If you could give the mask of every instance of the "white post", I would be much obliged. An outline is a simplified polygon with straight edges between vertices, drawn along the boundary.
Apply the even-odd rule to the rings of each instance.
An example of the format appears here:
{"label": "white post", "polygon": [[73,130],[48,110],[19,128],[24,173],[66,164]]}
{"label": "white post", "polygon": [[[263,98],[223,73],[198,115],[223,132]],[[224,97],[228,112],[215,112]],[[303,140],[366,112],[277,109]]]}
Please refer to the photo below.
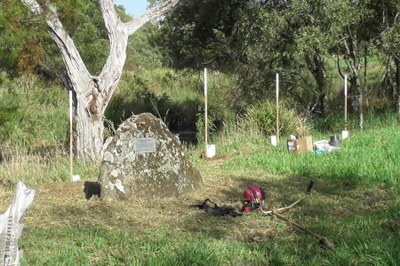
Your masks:
{"label": "white post", "polygon": [[72,90],[69,90],[69,120],[70,130],[69,128],[70,134],[70,177],[72,181],[73,179],[73,123],[73,103],[72,94]]}
{"label": "white post", "polygon": [[345,109],[345,130],[347,130],[347,75],[345,75],[345,87],[344,91],[345,103],[345,107],[344,105]]}
{"label": "white post", "polygon": [[276,142],[280,141],[279,140],[279,134],[280,136],[279,127],[279,75],[280,74],[276,73]]}
{"label": "white post", "polygon": [[208,152],[208,116],[207,97],[208,99],[207,92],[208,88],[207,87],[207,68],[204,68],[204,88],[205,106],[205,155],[207,158]]}
{"label": "white post", "polygon": [[344,96],[344,116],[345,128],[343,132],[342,130],[342,138],[344,139],[348,137],[349,133],[347,127],[348,122],[347,121],[347,96],[348,92],[347,87],[348,87],[347,82],[347,75],[345,75],[345,79]]}

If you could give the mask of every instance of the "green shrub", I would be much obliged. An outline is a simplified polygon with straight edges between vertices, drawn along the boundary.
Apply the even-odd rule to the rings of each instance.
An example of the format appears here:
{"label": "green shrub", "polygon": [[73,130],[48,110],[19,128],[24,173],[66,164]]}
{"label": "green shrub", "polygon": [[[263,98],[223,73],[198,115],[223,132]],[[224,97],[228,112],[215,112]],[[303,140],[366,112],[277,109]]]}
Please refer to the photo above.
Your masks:
{"label": "green shrub", "polygon": [[[279,106],[279,131],[281,136],[291,134],[297,134],[301,136],[309,134],[311,129],[311,126],[307,117],[294,109],[289,107],[286,103],[281,102]],[[249,108],[248,112],[248,116],[251,121],[256,124],[258,128],[261,132],[267,136],[272,135],[276,135],[277,116],[276,115],[276,103],[271,101],[265,101],[254,105]]]}

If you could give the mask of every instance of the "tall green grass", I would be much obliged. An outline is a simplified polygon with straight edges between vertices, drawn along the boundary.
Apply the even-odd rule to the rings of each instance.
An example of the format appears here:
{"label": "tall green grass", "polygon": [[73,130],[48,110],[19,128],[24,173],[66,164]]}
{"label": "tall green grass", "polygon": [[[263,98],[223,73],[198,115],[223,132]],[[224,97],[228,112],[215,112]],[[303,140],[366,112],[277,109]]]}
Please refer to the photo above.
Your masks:
{"label": "tall green grass", "polygon": [[0,148],[5,147],[17,147],[21,149],[34,149],[57,148],[65,143],[68,132],[68,95],[67,91],[57,86],[53,86],[49,87],[38,78],[34,76],[24,77],[14,80],[0,83]]}
{"label": "tall green grass", "polygon": [[[23,181],[27,186],[34,187],[42,186],[47,183],[58,182],[71,182],[69,153],[62,150],[56,150],[51,153],[45,152],[47,154],[37,153],[27,153],[20,150],[18,151],[13,151],[8,154],[8,158],[0,164],[0,187],[1,187],[7,190],[13,190],[19,181]],[[73,175],[80,175],[82,180],[89,180],[93,181],[97,180],[99,173],[99,168],[97,164],[90,162],[86,162],[82,160],[73,160]]]}
{"label": "tall green grass", "polygon": [[[373,129],[385,127],[393,127],[399,125],[400,118],[398,114],[389,109],[384,111],[366,112],[364,115],[364,130]],[[344,113],[336,112],[338,113],[332,113],[328,115],[324,118],[317,119],[313,121],[313,129],[318,132],[332,132],[330,133],[340,132],[345,129]],[[358,114],[349,114],[347,122],[347,129],[354,131],[359,131],[359,121]]]}

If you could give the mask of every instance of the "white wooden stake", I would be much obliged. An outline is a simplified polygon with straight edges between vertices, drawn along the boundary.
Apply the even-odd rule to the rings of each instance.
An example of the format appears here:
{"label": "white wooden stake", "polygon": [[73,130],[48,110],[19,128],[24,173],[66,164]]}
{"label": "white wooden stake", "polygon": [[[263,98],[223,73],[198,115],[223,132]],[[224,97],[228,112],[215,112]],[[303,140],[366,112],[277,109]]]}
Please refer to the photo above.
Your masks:
{"label": "white wooden stake", "polygon": [[344,125],[345,123],[344,131],[342,131],[342,138],[345,139],[349,137],[349,133],[347,127],[348,122],[347,121],[347,88],[347,75],[345,75],[345,79],[344,96]]}
{"label": "white wooden stake", "polygon": [[72,90],[69,90],[69,115],[70,133],[70,175],[72,181],[73,179],[73,123],[73,103],[72,94]]}
{"label": "white wooden stake", "polygon": [[280,74],[276,73],[276,141],[278,144],[280,132],[279,131],[279,75]]}
{"label": "white wooden stake", "polygon": [[345,75],[345,85],[344,92],[345,102],[344,106],[345,116],[345,131],[347,131],[347,75]]}
{"label": "white wooden stake", "polygon": [[207,87],[207,70],[208,69],[204,68],[204,88],[205,106],[205,155],[207,158],[208,152],[208,116],[207,97],[208,99],[207,92],[208,88]]}

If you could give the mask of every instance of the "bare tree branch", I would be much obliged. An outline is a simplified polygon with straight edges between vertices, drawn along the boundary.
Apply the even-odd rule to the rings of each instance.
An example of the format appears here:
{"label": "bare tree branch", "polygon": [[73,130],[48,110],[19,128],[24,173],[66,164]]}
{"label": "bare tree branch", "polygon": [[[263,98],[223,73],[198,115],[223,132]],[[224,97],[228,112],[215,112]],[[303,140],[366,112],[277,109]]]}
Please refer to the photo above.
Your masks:
{"label": "bare tree branch", "polygon": [[173,8],[180,0],[168,0],[159,5],[148,10],[142,15],[126,23],[122,23],[118,16],[114,7],[114,0],[100,0],[100,4],[106,28],[107,28],[110,42],[110,52],[105,65],[99,77],[99,87],[105,89],[101,92],[104,99],[103,105],[106,106],[114,91],[122,74],[126,58],[126,50],[129,36],[135,32],[146,23],[164,14]]}
{"label": "bare tree branch", "polygon": [[165,1],[160,5],[154,7],[146,11],[145,13],[138,17],[126,23],[127,29],[128,27],[128,34],[131,35],[135,32],[141,27],[148,22],[157,18],[163,15],[169,11],[177,5],[180,0],[169,0]]}
{"label": "bare tree branch", "polygon": [[34,0],[21,0],[24,4],[26,6],[31,10],[31,12],[35,14],[36,15],[42,14],[43,10],[39,4]]}

